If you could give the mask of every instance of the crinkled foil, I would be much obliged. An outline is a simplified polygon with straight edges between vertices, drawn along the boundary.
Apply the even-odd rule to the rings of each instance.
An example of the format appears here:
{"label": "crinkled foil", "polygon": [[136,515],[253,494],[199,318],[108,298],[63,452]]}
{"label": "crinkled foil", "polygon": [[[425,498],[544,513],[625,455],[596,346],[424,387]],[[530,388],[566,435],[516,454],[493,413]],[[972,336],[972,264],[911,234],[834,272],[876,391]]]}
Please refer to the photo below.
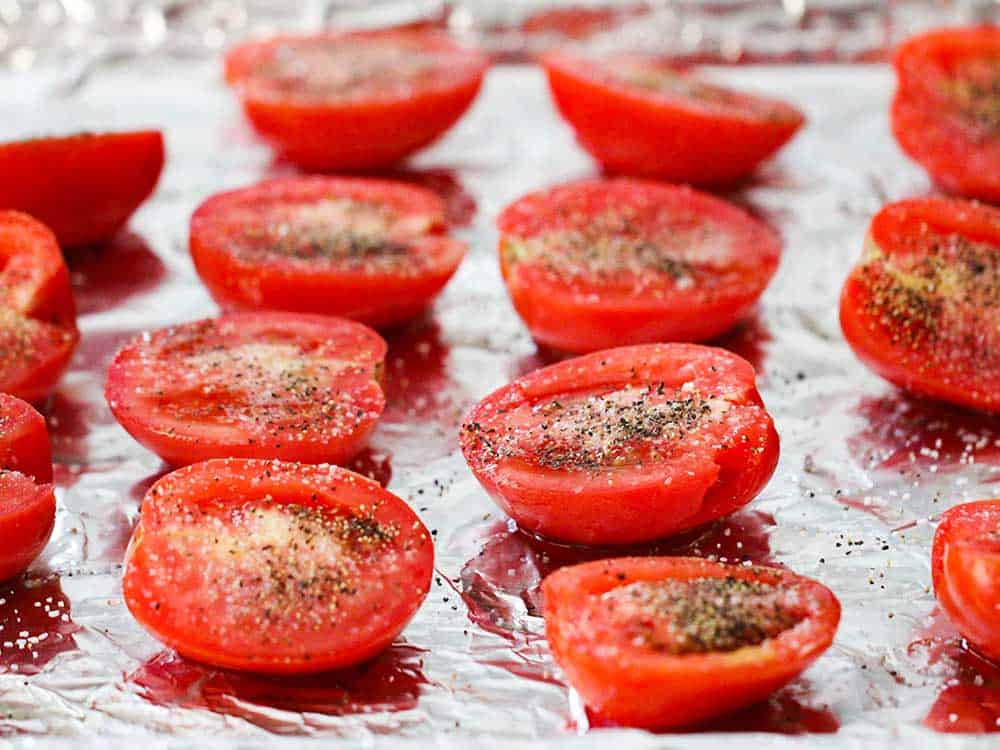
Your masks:
{"label": "crinkled foil", "polygon": [[592,728],[544,645],[537,585],[544,573],[561,564],[604,554],[548,545],[520,534],[484,495],[456,450],[460,417],[478,398],[543,362],[507,300],[496,265],[494,218],[504,205],[529,190],[596,173],[553,108],[540,71],[523,65],[494,68],[472,110],[444,140],[418,157],[399,175],[442,192],[471,254],[428,318],[392,335],[387,368],[388,409],[370,448],[352,466],[380,479],[417,509],[437,540],[437,572],[430,596],[398,645],[371,663],[346,672],[297,680],[271,680],[211,670],[167,653],[132,620],[120,600],[121,559],[145,489],[166,469],[116,425],[102,399],[105,367],[118,346],[140,331],[215,313],[186,253],[188,217],[199,202],[215,192],[291,171],[255,139],[221,80],[218,60],[132,56],[106,62],[67,87],[65,68],[0,74],[0,138],[56,132],[158,126],[167,134],[169,160],[158,190],[119,238],[105,248],[70,254],[83,338],[70,370],[46,406],[57,463],[59,514],[53,540],[26,580],[0,591],[0,746],[33,747],[296,747],[757,748],[996,747],[997,738],[937,735],[922,725],[929,712],[966,721],[961,699],[985,706],[1000,693],[996,671],[974,660],[934,607],[928,556],[937,514],[957,502],[995,495],[1000,473],[1000,422],[909,398],[866,371],[844,344],[837,321],[838,290],[860,250],[868,220],[886,201],[930,192],[925,174],[901,155],[888,132],[887,107],[893,84],[891,71],[880,65],[748,66],[708,70],[719,81],[788,98],[806,111],[810,124],[752,183],[728,196],[780,230],[785,244],[783,263],[756,316],[721,341],[757,365],[762,393],[782,436],[782,458],[774,479],[754,502],[733,518],[658,546],[657,551],[782,564],[830,585],[845,607],[836,643],[805,675],[764,704],[687,735],[657,735],[622,729]]}

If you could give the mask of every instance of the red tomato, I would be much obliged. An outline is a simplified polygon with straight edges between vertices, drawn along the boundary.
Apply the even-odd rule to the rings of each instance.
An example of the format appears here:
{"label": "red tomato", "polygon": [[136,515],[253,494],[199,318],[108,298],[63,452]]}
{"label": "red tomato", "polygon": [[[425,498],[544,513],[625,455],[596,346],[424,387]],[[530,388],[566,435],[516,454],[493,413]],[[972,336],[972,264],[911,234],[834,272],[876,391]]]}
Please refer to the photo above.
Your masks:
{"label": "red tomato", "polygon": [[28,213],[46,224],[64,247],[74,247],[105,241],[115,234],[155,188],[164,162],[163,138],[159,131],[137,131],[123,133],[81,134],[0,144],[0,208],[16,209]]}
{"label": "red tomato", "polygon": [[593,155],[608,172],[658,178],[678,182],[712,185],[732,183],[748,175],[761,162],[787,143],[804,122],[803,114],[787,103],[732,91],[708,83],[652,57],[633,54],[619,54],[600,58],[563,51],[547,54],[542,59],[557,106],[575,130],[580,145]]}
{"label": "red tomato", "polygon": [[713,197],[685,188],[623,178],[573,183],[530,194],[505,209],[499,218],[501,267],[514,305],[536,340],[556,350],[586,352],[622,345],[664,341],[703,341],[720,335],[751,310],[777,268],[781,249],[778,234],[739,209]]}
{"label": "red tomato", "polygon": [[69,273],[55,238],[47,228],[27,215],[10,211],[0,211],[0,390],[30,401],[40,400],[53,388],[69,361],[78,339],[75,321],[75,307],[70,286]]}
{"label": "red tomato", "polygon": [[923,166],[945,190],[969,197],[1000,203],[1000,41],[1000,28],[995,27],[938,30],[908,40],[897,50],[894,61],[899,81],[891,112],[893,133],[904,151]]}
{"label": "red tomato", "polygon": [[942,608],[957,629],[976,649],[989,658],[1000,661],[1000,500],[992,499],[958,505],[945,512],[935,534],[932,555],[932,571],[935,594]]}
{"label": "red tomato", "polygon": [[52,484],[37,484],[30,478],[16,471],[0,469],[0,566],[0,581],[5,581],[22,573],[43,550],[53,530],[55,517],[55,496]]}
{"label": "red tomato", "polygon": [[316,463],[347,461],[363,447],[385,405],[385,399],[379,384],[387,345],[374,331],[354,322],[323,316],[273,312],[234,314],[168,328],[137,337],[117,354],[109,369],[105,396],[116,418],[132,436],[175,467],[207,459],[228,457],[269,458]]}
{"label": "red tomato", "polygon": [[483,399],[467,417],[460,439],[463,452],[474,474],[500,505],[525,530],[561,541],[586,544],[623,544],[656,539],[715,520],[745,505],[760,491],[777,466],[779,438],[755,388],[755,371],[745,360],[725,350],[688,344],[664,344],[617,348],[568,360],[525,375]]}
{"label": "red tomato", "polygon": [[377,327],[398,324],[424,311],[455,271],[465,254],[465,244],[446,236],[445,203],[431,191],[397,182],[359,178],[302,177],[267,181],[256,186],[214,196],[200,206],[191,220],[190,249],[199,274],[219,304],[235,308],[264,308],[345,316]]}
{"label": "red tomato", "polygon": [[685,727],[760,701],[796,677],[831,645],[840,619],[840,605],[833,593],[822,584],[781,569],[730,565],[689,557],[649,557],[609,559],[561,568],[542,582],[546,634],[552,653],[587,706],[602,719],[629,726],[657,729]]}
{"label": "red tomato", "polygon": [[26,475],[39,482],[51,482],[53,470],[50,444],[44,417],[26,402],[4,393],[0,393],[0,469],[13,470]]}
{"label": "red tomato", "polygon": [[187,657],[219,667],[267,673],[317,672],[354,664],[375,656],[392,643],[415,613],[428,592],[433,566],[433,544],[425,526],[407,504],[372,481],[344,469],[327,465],[314,466],[273,461],[232,459],[207,461],[171,473],[154,484],[145,497],[140,518],[126,553],[122,595],[131,613],[154,636]]}
{"label": "red tomato", "polygon": [[238,91],[251,124],[286,157],[305,169],[317,171],[386,168],[437,139],[461,117],[476,96],[489,62],[484,54],[457,46],[446,36],[432,30],[394,30],[334,32],[308,36],[283,36],[239,46],[227,53],[225,78]]}
{"label": "red tomato", "polygon": [[988,412],[1000,412],[1000,210],[969,202],[944,199],[906,200],[885,207],[872,221],[863,258],[848,277],[841,296],[840,319],[845,338],[862,361],[887,380],[909,391]]}

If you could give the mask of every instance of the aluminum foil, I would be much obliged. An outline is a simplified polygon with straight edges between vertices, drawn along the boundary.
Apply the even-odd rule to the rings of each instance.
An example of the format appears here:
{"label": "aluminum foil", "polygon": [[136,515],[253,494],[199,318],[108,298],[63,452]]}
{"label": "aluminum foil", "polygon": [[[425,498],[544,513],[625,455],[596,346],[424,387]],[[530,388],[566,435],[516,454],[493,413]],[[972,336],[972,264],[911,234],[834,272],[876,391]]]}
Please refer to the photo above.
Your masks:
{"label": "aluminum foil", "polygon": [[353,467],[379,478],[416,508],[436,538],[437,573],[431,594],[399,644],[367,666],[302,680],[273,680],[235,675],[193,664],[165,651],[134,622],[121,603],[121,559],[144,491],[166,469],[116,425],[102,399],[105,367],[118,346],[140,331],[215,313],[187,255],[187,221],[195,205],[212,193],[291,171],[255,139],[223,84],[217,60],[168,60],[155,56],[102,67],[71,87],[53,70],[0,74],[0,137],[7,139],[52,132],[156,126],[166,131],[169,157],[159,189],[119,238],[105,248],[70,254],[83,338],[70,370],[46,406],[56,456],[59,509],[54,538],[26,580],[0,593],[0,746],[33,747],[277,747],[529,747],[717,748],[996,747],[997,738],[937,735],[922,724],[929,711],[967,721],[954,700],[972,695],[974,707],[998,700],[999,676],[962,649],[959,639],[937,612],[930,588],[929,551],[936,515],[957,502],[994,495],[1000,475],[1000,423],[910,398],[873,376],[855,359],[841,337],[836,316],[838,289],[861,249],[867,221],[884,202],[932,190],[923,173],[901,155],[890,137],[886,113],[893,79],[886,66],[764,66],[707,70],[716,80],[789,98],[808,113],[809,125],[751,184],[727,196],[779,228],[785,243],[783,263],[757,314],[721,342],[758,366],[761,391],[782,435],[781,465],[767,489],[743,512],[704,530],[659,545],[658,551],[781,564],[827,583],[841,599],[845,613],[835,645],[803,676],[768,702],[690,735],[664,735],[592,726],[549,655],[542,634],[537,585],[548,569],[607,551],[582,553],[525,537],[491,504],[456,451],[460,417],[476,400],[515,376],[545,363],[509,304],[496,266],[494,218],[502,207],[528,190],[596,173],[551,105],[541,72],[525,65],[495,68],[474,108],[442,142],[418,156],[400,176],[442,192],[471,254],[428,318],[390,336],[387,411],[371,445]]}

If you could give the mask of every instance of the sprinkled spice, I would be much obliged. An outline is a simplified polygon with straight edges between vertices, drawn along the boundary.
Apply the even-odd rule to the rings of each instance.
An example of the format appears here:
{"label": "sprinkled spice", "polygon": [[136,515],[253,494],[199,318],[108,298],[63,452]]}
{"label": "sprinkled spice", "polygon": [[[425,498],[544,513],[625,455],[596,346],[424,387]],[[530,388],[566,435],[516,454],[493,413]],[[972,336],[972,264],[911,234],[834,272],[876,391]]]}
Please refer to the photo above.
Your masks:
{"label": "sprinkled spice", "polygon": [[22,368],[29,369],[41,362],[43,350],[57,351],[68,346],[74,337],[71,331],[27,318],[12,310],[3,306],[0,298],[0,374]]}
{"label": "sprinkled spice", "polygon": [[950,80],[946,93],[957,106],[962,117],[972,125],[980,142],[988,142],[1000,136],[1000,59],[982,59],[967,62],[955,71],[955,77]]}

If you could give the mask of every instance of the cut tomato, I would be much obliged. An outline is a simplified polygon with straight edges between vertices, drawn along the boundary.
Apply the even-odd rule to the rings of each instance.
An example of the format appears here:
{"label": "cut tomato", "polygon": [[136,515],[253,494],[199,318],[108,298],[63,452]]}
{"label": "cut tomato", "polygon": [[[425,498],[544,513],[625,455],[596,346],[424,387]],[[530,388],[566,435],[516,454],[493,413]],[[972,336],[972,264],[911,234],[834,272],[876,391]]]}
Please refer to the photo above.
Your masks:
{"label": "cut tomato", "polygon": [[586,544],[621,544],[652,540],[715,520],[745,505],[760,491],[775,469],[779,451],[778,435],[756,389],[754,369],[744,360],[724,350],[689,344],[660,344],[618,348],[568,360],[523,376],[485,398],[469,413],[461,433],[461,448],[475,476],[522,529],[558,540]]}
{"label": "cut tomato", "polygon": [[546,54],[542,59],[557,107],[575,130],[580,145],[593,155],[608,172],[706,185],[728,184],[740,180],[787,142],[805,122],[802,114],[788,103],[742,93],[707,83],[654,57],[631,54],[617,54],[601,58],[563,51]]}
{"label": "cut tomato", "polygon": [[339,467],[233,459],[202,462],[168,474],[151,487],[142,505],[141,516],[126,553],[123,592],[126,605],[138,621],[158,639],[189,658],[219,667],[267,673],[317,672],[355,664],[375,656],[396,639],[428,593],[433,566],[433,543],[423,523],[404,502],[372,481]]}
{"label": "cut tomato", "polygon": [[1000,536],[1000,500],[992,499],[958,505],[945,512],[935,534],[932,555],[932,571],[935,594],[942,608],[957,629],[976,649],[989,658],[1000,661]]}
{"label": "cut tomato", "polygon": [[53,471],[50,443],[44,417],[26,402],[7,394],[0,393],[0,469],[12,470],[28,476],[39,482],[51,482]]}
{"label": "cut tomato", "polygon": [[760,701],[796,677],[831,645],[840,619],[840,604],[831,591],[821,584],[782,569],[724,564],[691,557],[635,557],[597,561],[559,569],[542,582],[546,634],[552,654],[589,709],[605,721],[657,730],[692,725]]}
{"label": "cut tomato", "polygon": [[863,257],[848,278],[841,295],[840,320],[845,337],[861,360],[878,374],[906,390],[986,412],[1000,412],[1000,210],[969,202],[945,199],[906,200],[886,207],[872,220]]}
{"label": "cut tomato", "polygon": [[428,190],[398,182],[359,178],[305,177],[273,180],[210,198],[197,209],[191,221],[190,248],[198,272],[216,300],[227,308],[273,309],[339,315],[380,327],[401,323],[425,310],[456,270],[466,251],[465,244],[446,236],[445,203]]}
{"label": "cut tomato", "polygon": [[362,448],[384,408],[385,399],[379,384],[387,345],[375,332],[358,323],[325,316],[273,312],[232,314],[143,334],[119,351],[109,368],[106,398],[116,418],[132,436],[175,467],[211,458],[235,457],[284,459],[309,463],[344,463]]}
{"label": "cut tomato", "polygon": [[241,97],[247,115],[254,127],[291,161],[308,170],[350,170],[388,167],[437,139],[461,117],[476,96],[489,63],[485,54],[459,47],[446,36],[433,30],[393,30],[333,32],[309,36],[286,36],[245,44],[230,51],[226,58],[226,78]]}
{"label": "cut tomato", "polygon": [[899,83],[891,111],[893,133],[904,151],[927,170],[937,183],[947,191],[968,197],[1000,202],[1000,27],[986,27],[938,30],[909,39],[897,50],[894,61]]}
{"label": "cut tomato", "polygon": [[27,215],[12,211],[0,212],[0,390],[30,401],[40,400],[53,388],[69,361],[78,339],[75,318],[75,307],[70,285],[69,273],[55,238],[45,226]]}
{"label": "cut tomato", "polygon": [[64,247],[75,247],[106,241],[114,235],[155,188],[164,162],[163,135],[158,131],[70,135],[0,144],[0,208],[15,209],[29,214],[46,224]]}
{"label": "cut tomato", "polygon": [[557,350],[581,353],[623,345],[667,341],[705,341],[724,333],[751,310],[777,268],[781,247],[779,235],[743,211],[720,200],[687,188],[623,178],[578,182],[531,194],[504,209],[499,218],[501,267],[513,304],[537,341]]}
{"label": "cut tomato", "polygon": [[0,469],[0,570],[0,581],[5,581],[22,573],[41,552],[50,538],[54,525],[56,504],[53,486],[49,484],[37,484],[29,477],[16,471]]}

